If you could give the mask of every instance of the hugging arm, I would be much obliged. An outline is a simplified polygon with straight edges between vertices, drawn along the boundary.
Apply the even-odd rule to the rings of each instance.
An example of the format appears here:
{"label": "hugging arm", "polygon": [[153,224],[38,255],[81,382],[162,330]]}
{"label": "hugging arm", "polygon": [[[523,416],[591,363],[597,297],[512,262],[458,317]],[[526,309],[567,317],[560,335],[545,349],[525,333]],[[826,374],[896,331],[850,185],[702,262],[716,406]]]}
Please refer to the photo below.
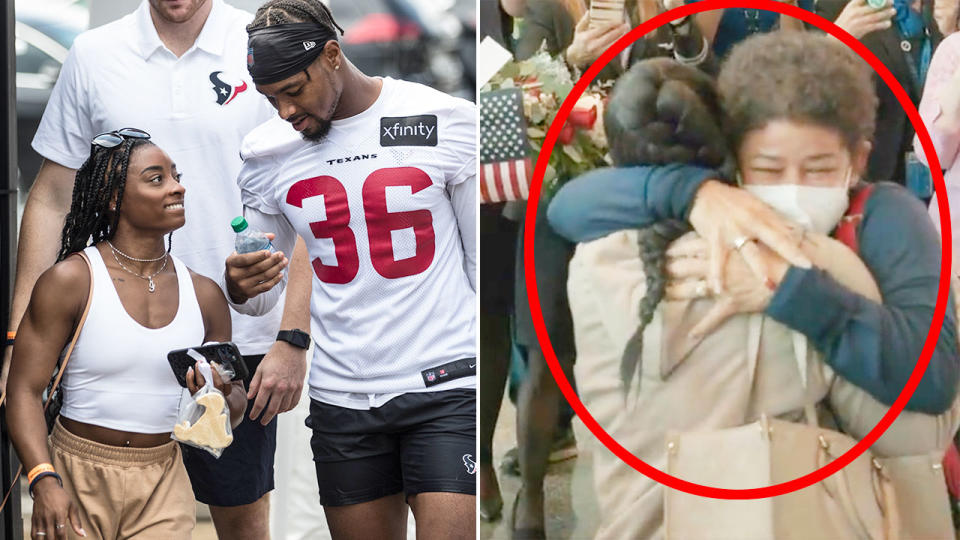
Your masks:
{"label": "hugging arm", "polygon": [[[868,203],[859,239],[862,259],[875,278],[883,299],[882,303],[875,302],[847,289],[821,269],[790,268],[765,311],[768,315],[807,336],[839,375],[867,391],[881,402],[889,405],[898,397],[915,366],[930,328],[939,284],[940,262],[939,240],[922,206],[904,190],[888,185],[879,185]],[[956,396],[960,370],[954,299],[950,296],[938,341],[923,379],[906,407],[910,410],[937,415],[949,408]]]}
{"label": "hugging arm", "polygon": [[548,220],[557,233],[575,243],[597,239],[619,230],[645,227],[659,221],[669,219],[686,220],[694,198],[701,185],[709,179],[718,177],[719,173],[710,169],[688,165],[673,164],[661,166],[646,166],[596,169],[568,182],[553,197],[548,210]]}

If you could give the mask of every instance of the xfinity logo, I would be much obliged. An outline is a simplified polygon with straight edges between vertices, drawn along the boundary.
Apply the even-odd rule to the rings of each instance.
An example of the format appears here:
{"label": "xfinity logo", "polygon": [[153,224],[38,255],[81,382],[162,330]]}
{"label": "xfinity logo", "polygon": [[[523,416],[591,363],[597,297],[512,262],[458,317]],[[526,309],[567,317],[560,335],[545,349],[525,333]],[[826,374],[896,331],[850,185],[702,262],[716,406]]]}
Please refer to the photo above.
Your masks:
{"label": "xfinity logo", "polygon": [[381,146],[436,146],[438,138],[437,133],[437,115],[420,115],[418,116],[396,117],[384,117],[380,119],[380,142]]}
{"label": "xfinity logo", "polygon": [[305,51],[308,51],[316,46],[316,43],[313,41],[302,42],[303,48],[304,46]]}

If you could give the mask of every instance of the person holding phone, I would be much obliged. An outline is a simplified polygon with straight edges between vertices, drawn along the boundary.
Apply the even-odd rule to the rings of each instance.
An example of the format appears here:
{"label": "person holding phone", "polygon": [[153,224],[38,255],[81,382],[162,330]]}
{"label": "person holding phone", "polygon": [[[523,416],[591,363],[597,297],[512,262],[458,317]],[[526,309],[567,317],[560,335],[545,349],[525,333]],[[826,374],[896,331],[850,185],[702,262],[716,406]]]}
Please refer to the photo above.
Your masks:
{"label": "person holding phone", "polygon": [[[628,0],[623,3],[623,17],[617,21],[605,18],[603,22],[591,20],[591,3],[585,0],[531,0],[528,4],[516,49],[516,56],[521,59],[533,56],[543,45],[550,54],[562,54],[568,65],[577,70],[585,70],[606,50],[632,28],[659,14],[680,5],[676,0]],[[705,67],[712,70],[712,56],[703,35],[690,17],[686,17],[659,28],[626,49],[618,60],[612,61],[598,76],[599,80],[613,79],[623,73],[625,68],[642,58],[669,55],[683,63]]]}
{"label": "person holding phone", "polygon": [[[195,522],[195,501],[178,445],[171,439],[182,391],[167,361],[167,352],[209,341],[230,341],[231,321],[225,298],[215,282],[191,271],[171,253],[163,238],[184,225],[184,189],[176,166],[142,129],[126,128],[94,137],[89,157],[77,171],[71,208],[64,227],[57,263],[39,277],[17,335],[7,389],[9,432],[25,470],[31,471],[30,494],[34,497],[31,538],[68,538],[74,534],[89,538],[190,538]],[[89,297],[89,309],[62,377],[63,405],[48,440],[41,398],[64,346],[76,332]],[[234,425],[240,422],[246,405],[245,389],[223,382],[214,370],[214,384],[226,397]],[[194,393],[205,383],[198,371],[192,368],[187,377],[188,388]]]}
{"label": "person holding phone", "polygon": [[[848,32],[863,43],[887,68],[904,89],[915,106],[920,102],[932,56],[943,38],[930,8],[931,0],[887,0],[882,7],[873,7],[865,0],[822,0],[817,3],[817,13]],[[918,161],[911,148],[914,131],[905,111],[899,101],[885,81],[875,74],[874,79],[877,95],[879,100],[876,113],[877,125],[865,177],[871,182],[890,181],[906,186],[921,200],[928,201],[932,195],[932,183],[929,170]]]}

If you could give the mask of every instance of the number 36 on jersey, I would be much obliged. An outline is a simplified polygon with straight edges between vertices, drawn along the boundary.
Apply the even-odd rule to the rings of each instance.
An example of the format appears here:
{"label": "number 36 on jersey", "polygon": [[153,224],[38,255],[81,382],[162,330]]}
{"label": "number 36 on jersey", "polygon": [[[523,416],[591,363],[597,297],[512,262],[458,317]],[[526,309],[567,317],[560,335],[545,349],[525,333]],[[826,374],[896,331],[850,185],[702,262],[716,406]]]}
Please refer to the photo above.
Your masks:
{"label": "number 36 on jersey", "polygon": [[[390,279],[416,275],[427,269],[434,260],[435,238],[432,213],[426,209],[399,211],[388,211],[387,189],[391,187],[408,187],[412,195],[432,186],[432,181],[427,173],[415,167],[392,167],[375,170],[364,179],[361,190],[364,219],[370,262],[377,273]],[[322,195],[322,212],[317,210],[309,214],[309,228],[315,238],[332,240],[336,264],[325,264],[319,257],[311,260],[316,277],[324,283],[339,284],[350,283],[357,275],[361,264],[358,243],[363,241],[362,232],[351,229],[351,213],[347,190],[341,181],[332,176],[322,175],[301,180],[293,184],[287,192],[286,203],[307,212],[304,200]],[[393,240],[394,232],[411,228],[415,237],[415,250],[412,256],[396,257]]]}

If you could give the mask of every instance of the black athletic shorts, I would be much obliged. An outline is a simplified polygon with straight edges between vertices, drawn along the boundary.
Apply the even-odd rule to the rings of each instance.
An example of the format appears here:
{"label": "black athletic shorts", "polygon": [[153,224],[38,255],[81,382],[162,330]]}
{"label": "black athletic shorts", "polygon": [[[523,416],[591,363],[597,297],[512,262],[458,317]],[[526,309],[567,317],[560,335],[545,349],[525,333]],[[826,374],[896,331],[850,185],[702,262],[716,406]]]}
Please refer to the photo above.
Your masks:
{"label": "black athletic shorts", "polygon": [[[261,425],[259,420],[249,420],[249,411],[255,401],[250,399],[241,424],[233,430],[234,440],[217,459],[206,451],[186,445],[181,445],[183,459],[197,500],[208,505],[219,506],[240,506],[255,502],[274,488],[274,460],[276,444],[277,421],[276,417],[266,426]],[[264,355],[244,356],[249,372],[249,378],[243,382],[249,390],[251,380]]]}
{"label": "black athletic shorts", "polygon": [[402,492],[409,496],[425,492],[448,492],[475,495],[475,455],[476,435],[475,388],[433,392],[407,393],[392,399],[379,408],[360,410],[340,407],[312,400],[307,425],[313,432],[311,442],[316,468],[321,505],[340,506],[367,502]]}

